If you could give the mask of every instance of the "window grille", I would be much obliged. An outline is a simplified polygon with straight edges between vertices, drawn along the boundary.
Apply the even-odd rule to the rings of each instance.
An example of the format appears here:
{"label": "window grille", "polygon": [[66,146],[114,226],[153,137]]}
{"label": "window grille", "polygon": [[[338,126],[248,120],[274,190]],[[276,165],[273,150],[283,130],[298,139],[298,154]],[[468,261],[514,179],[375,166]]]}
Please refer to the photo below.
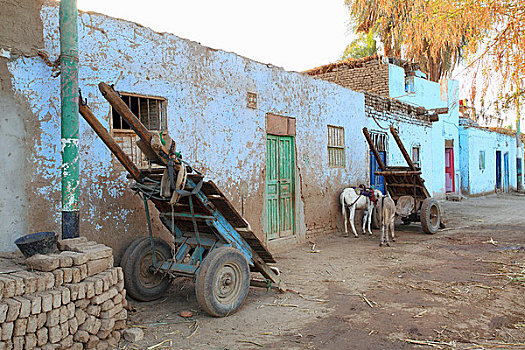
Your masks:
{"label": "window grille", "polygon": [[345,167],[345,151],[344,128],[342,127],[328,125],[328,158],[329,166],[336,167]]}
{"label": "window grille", "polygon": [[[166,128],[166,120],[165,116],[166,100],[162,98],[144,96],[132,94],[121,93],[121,98],[135,115],[148,130],[152,131],[163,132]],[[145,168],[151,165],[148,160],[135,143],[140,139],[131,128],[124,118],[112,107],[111,110],[111,124],[113,137],[117,143],[136,165],[140,168]]]}
{"label": "window grille", "polygon": [[370,134],[372,141],[373,145],[374,145],[378,152],[386,152],[387,148],[387,135],[386,133],[378,132],[370,132]]}

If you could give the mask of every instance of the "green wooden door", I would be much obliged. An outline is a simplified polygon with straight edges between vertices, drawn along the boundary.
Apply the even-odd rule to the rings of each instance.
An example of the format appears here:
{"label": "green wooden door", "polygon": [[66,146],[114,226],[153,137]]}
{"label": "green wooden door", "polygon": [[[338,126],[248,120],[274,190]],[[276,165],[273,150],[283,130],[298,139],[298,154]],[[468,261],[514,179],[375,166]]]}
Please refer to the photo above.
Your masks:
{"label": "green wooden door", "polygon": [[267,233],[268,239],[272,239],[294,235],[294,140],[292,136],[280,136],[267,134],[267,141]]}

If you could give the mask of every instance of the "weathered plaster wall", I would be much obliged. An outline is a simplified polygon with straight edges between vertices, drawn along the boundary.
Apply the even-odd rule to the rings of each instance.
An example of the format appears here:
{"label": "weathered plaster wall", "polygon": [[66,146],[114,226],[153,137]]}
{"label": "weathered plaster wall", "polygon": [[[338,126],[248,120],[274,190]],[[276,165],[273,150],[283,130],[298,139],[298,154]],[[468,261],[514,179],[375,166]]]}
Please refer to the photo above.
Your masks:
{"label": "weathered plaster wall", "polygon": [[388,133],[387,150],[387,166],[408,166],[396,142],[388,129],[391,124],[396,128],[406,150],[411,155],[412,147],[416,146],[420,147],[421,161],[421,165],[422,177],[425,181],[426,188],[432,188],[433,174],[431,128],[432,124],[427,117],[418,117],[414,116],[412,106],[402,102],[379,96],[373,94],[365,93],[365,109],[369,125],[369,130],[379,132],[384,132]]}
{"label": "weathered plaster wall", "polygon": [[390,64],[389,78],[390,90],[390,96],[415,106],[419,106],[429,109],[449,107],[448,113],[439,115],[439,121],[432,123],[432,129],[428,136],[432,139],[431,153],[422,150],[421,157],[424,159],[431,156],[433,166],[432,175],[432,185],[427,187],[433,196],[440,197],[445,193],[445,140],[453,140],[454,149],[455,171],[455,184],[457,190],[460,171],[459,138],[458,129],[459,107],[458,101],[459,97],[459,85],[458,81],[452,80],[447,81],[446,90],[442,91],[440,84],[418,77],[413,77],[414,81],[414,93],[405,93],[405,73],[404,69],[398,66]]}
{"label": "weathered plaster wall", "polygon": [[[303,240],[308,230],[320,227],[335,229],[339,222],[340,210],[337,203],[338,192],[346,185],[365,182],[368,164],[366,159],[354,156],[366,153],[366,145],[361,138],[354,138],[365,124],[363,95],[330,83],[255,62],[232,53],[211,49],[170,34],[157,33],[136,24],[93,13],[82,13],[79,17],[80,87],[92,110],[105,127],[109,128],[109,105],[98,91],[97,84],[101,81],[115,84],[117,90],[167,98],[168,130],[186,159],[216,182],[231,199],[238,210],[244,207],[244,214],[258,236],[264,240],[266,220],[265,205],[265,167],[266,163],[265,116],[267,112],[296,118],[296,239]],[[16,96],[28,105],[40,130],[29,139],[32,154],[30,162],[35,169],[28,187],[32,188],[34,200],[24,209],[32,214],[27,223],[29,230],[53,229],[59,231],[60,158],[59,79],[51,77],[51,69],[38,57],[20,57],[7,64]],[[80,125],[81,151],[81,233],[115,248],[117,260],[125,247],[134,236],[147,234],[141,201],[128,189],[130,183],[121,169],[115,166],[110,153],[82,119]],[[327,124],[345,126],[347,162],[345,169],[327,167]],[[45,48],[52,61],[59,55],[58,6],[56,2],[46,2],[41,13]],[[258,93],[258,108],[254,110],[246,107],[247,91]],[[154,220],[154,231],[164,231],[158,220]],[[287,242],[271,244],[276,248],[284,246]]]}
{"label": "weathered plaster wall", "polygon": [[[473,195],[494,192],[496,184],[496,151],[501,151],[501,165],[502,177],[504,172],[504,154],[508,152],[509,156],[509,176],[511,189],[516,189],[516,141],[515,137],[473,127],[460,127],[460,134],[462,158],[466,164],[462,164],[462,174],[464,182],[462,188],[462,193]],[[485,151],[485,168],[480,170],[480,152]]]}
{"label": "weathered plaster wall", "polygon": [[42,26],[40,19],[40,9],[43,1],[26,0],[16,1],[0,0],[0,146],[0,176],[2,180],[0,190],[0,251],[12,248],[14,239],[28,232],[28,228],[26,224],[27,202],[32,200],[28,186],[32,175],[32,168],[30,160],[32,149],[28,141],[35,127],[26,101],[15,96],[11,82],[12,76],[8,69],[9,62],[22,56],[34,56],[39,48],[43,47]]}

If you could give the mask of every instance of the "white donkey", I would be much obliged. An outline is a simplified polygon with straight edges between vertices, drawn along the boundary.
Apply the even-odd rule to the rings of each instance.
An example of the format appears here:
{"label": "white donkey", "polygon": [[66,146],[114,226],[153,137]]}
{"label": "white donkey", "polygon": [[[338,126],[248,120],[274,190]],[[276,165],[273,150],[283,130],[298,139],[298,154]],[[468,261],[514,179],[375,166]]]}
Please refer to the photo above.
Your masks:
{"label": "white donkey", "polygon": [[377,214],[379,215],[380,221],[379,219],[381,232],[380,245],[381,246],[386,243],[387,246],[390,246],[389,235],[389,231],[392,237],[392,241],[395,242],[396,241],[395,234],[394,223],[396,212],[396,207],[395,203],[391,197],[383,196],[378,202],[377,206],[378,206]]}
{"label": "white donkey", "polygon": [[[375,205],[369,196],[362,194],[357,194],[355,188],[345,188],[340,195],[340,202],[341,204],[345,230],[345,236],[348,236],[347,221],[347,207],[349,212],[349,219],[353,233],[356,238],[358,237],[354,224],[355,210],[365,210],[365,214],[363,218],[363,234],[366,234],[365,227],[367,225],[369,234],[372,235],[371,226],[372,213]],[[375,189],[373,192],[376,199],[380,199],[382,195],[381,191]]]}

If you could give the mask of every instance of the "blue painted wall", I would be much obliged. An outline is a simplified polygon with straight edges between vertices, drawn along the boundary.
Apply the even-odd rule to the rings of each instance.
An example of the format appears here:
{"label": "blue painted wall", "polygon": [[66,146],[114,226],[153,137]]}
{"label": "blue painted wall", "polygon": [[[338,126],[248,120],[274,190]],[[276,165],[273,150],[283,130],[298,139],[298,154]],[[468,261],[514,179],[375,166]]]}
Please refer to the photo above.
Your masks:
{"label": "blue painted wall", "polygon": [[[109,129],[110,107],[98,91],[97,85],[101,80],[112,84],[121,91],[167,98],[168,130],[185,158],[217,183],[232,200],[239,211],[244,207],[246,217],[259,237],[264,240],[266,220],[265,205],[265,114],[270,113],[296,118],[296,232],[300,241],[309,232],[333,230],[339,225],[340,216],[337,197],[342,187],[366,182],[368,174],[367,148],[360,130],[367,124],[364,114],[364,96],[334,84],[253,61],[235,54],[208,48],[170,34],[158,33],[136,24],[93,13],[80,13],[79,18],[80,86],[92,110],[104,126]],[[27,206],[29,230],[59,230],[60,210],[60,121],[59,78],[52,78],[52,70],[38,57],[17,57],[8,64],[15,95],[30,106],[33,121],[39,132],[28,139],[32,146],[31,162],[35,171],[28,185],[36,196]],[[107,149],[85,122],[81,120],[81,233],[112,246],[119,252],[135,236],[145,234],[145,222],[140,201],[131,195],[125,173],[118,167]],[[58,7],[56,2],[46,2],[41,13],[45,49],[53,62],[59,54]],[[345,127],[346,168],[328,167],[327,124]],[[247,108],[247,91],[258,94],[257,110]],[[162,230],[160,223],[155,219],[155,230]]]}

